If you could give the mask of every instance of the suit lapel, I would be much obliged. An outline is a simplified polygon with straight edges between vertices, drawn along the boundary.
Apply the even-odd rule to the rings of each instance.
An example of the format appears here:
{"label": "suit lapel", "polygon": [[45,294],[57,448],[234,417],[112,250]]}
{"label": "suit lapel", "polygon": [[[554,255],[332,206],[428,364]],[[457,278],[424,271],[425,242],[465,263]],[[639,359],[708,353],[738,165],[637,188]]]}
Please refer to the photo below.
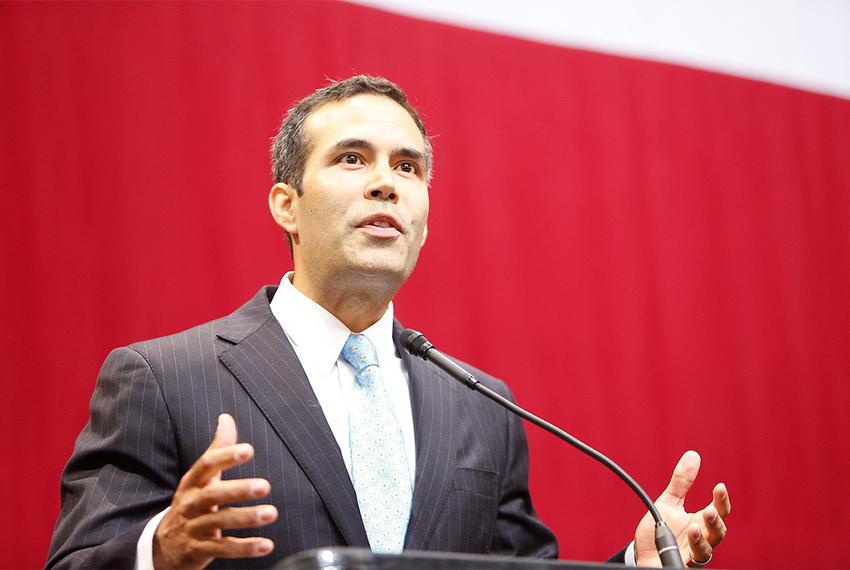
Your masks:
{"label": "suit lapel", "polygon": [[218,336],[234,344],[220,353],[219,359],[234,375],[254,401],[310,480],[346,541],[351,546],[368,546],[368,540],[361,518],[355,493],[336,442],[299,360],[279,324],[272,315],[267,301],[275,291],[271,288],[262,291],[244,307],[229,317]]}
{"label": "suit lapel", "polygon": [[439,373],[433,365],[411,355],[398,343],[398,336],[401,331],[400,325],[396,322],[394,337],[397,350],[401,356],[408,371],[416,445],[416,471],[412,511],[405,542],[405,549],[422,550],[427,549],[452,483],[456,460],[454,433],[456,386],[452,385],[453,380]]}

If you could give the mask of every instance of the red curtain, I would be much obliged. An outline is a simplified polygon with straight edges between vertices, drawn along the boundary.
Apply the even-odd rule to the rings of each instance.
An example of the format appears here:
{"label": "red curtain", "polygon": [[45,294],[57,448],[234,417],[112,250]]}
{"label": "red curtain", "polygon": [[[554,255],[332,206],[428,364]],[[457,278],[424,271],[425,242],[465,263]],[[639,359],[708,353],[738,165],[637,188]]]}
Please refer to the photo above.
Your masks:
{"label": "red curtain", "polygon": [[[362,73],[386,75],[405,87],[432,132],[436,158],[429,240],[415,273],[396,301],[404,323],[422,330],[439,346],[509,381],[521,403],[611,454],[655,495],[662,490],[680,453],[692,447],[703,453],[703,469],[688,507],[701,508],[717,480],[728,483],[733,501],[729,538],[715,559],[719,568],[847,566],[850,453],[850,145],[850,101],[694,69],[555,47],[446,26],[341,3],[5,3],[0,6],[0,164],[2,168],[2,351],[4,396],[0,401],[3,464],[0,566],[17,567],[42,565],[57,514],[59,474],[87,417],[87,405],[99,366],[111,347],[175,331],[226,313],[291,267],[284,238],[267,213],[269,141],[289,104],[327,80]],[[627,542],[644,509],[615,477],[535,428],[529,428],[533,492],[539,513],[558,533],[564,558],[600,560]]]}

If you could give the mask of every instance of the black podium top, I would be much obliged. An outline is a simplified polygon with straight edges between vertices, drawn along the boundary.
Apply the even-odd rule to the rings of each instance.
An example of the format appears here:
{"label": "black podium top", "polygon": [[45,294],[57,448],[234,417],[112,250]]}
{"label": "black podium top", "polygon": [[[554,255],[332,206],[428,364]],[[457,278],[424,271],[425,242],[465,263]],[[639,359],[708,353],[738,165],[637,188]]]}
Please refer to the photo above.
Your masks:
{"label": "black podium top", "polygon": [[496,556],[442,552],[408,551],[398,555],[384,554],[375,554],[367,548],[317,548],[301,552],[288,557],[274,567],[279,570],[367,570],[378,569],[419,570],[423,569],[446,570],[525,570],[535,570],[600,569],[623,570],[623,565],[617,564],[551,560],[531,558]]}

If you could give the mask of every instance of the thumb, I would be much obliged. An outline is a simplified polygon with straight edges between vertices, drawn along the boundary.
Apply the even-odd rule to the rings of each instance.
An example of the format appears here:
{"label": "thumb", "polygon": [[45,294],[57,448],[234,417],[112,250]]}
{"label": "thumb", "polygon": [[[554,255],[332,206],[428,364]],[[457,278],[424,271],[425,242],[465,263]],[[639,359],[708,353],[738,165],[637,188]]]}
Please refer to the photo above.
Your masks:
{"label": "thumb", "polygon": [[687,493],[693,484],[697,476],[700,467],[701,459],[699,455],[696,451],[690,450],[683,454],[675,468],[670,482],[659,500],[668,503],[672,503],[678,505],[683,505]]}
{"label": "thumb", "polygon": [[225,413],[218,416],[218,422],[216,431],[212,442],[209,448],[218,448],[237,444],[237,430],[235,421],[231,415]]}

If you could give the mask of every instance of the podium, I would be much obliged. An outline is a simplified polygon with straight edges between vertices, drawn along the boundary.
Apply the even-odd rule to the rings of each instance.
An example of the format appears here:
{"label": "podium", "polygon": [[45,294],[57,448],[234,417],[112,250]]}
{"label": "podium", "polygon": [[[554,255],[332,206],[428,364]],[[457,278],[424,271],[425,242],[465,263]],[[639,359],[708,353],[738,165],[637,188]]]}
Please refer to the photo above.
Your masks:
{"label": "podium", "polygon": [[406,551],[401,554],[375,554],[370,549],[340,547],[338,548],[322,548],[305,551],[287,557],[273,568],[280,570],[421,570],[586,570],[623,570],[624,566],[619,564],[548,560],[544,559],[440,552]]}

